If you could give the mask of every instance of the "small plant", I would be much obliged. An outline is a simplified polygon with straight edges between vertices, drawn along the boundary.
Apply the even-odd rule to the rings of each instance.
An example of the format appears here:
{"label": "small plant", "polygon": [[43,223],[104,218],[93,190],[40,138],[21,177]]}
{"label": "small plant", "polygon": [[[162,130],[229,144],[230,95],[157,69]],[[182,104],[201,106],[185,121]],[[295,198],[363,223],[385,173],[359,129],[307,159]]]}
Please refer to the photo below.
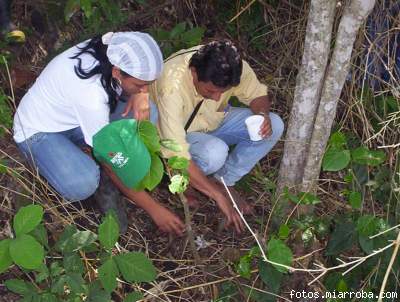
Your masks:
{"label": "small plant", "polygon": [[170,31],[158,28],[149,30],[149,32],[159,44],[162,50],[165,57],[169,57],[173,53],[177,51],[185,48],[189,48],[200,44],[202,38],[204,34],[205,30],[203,27],[196,27],[190,28],[186,22],[182,22],[178,24]]}
{"label": "small plant", "polygon": [[0,88],[0,137],[3,137],[6,129],[10,129],[12,126],[12,111],[9,102],[9,97],[4,93],[3,89]]}
{"label": "small plant", "polygon": [[[33,277],[30,282],[19,279],[10,279],[5,282],[7,288],[23,297],[22,301],[72,301],[76,302],[83,301],[111,301],[111,295],[116,289],[118,284],[117,277],[129,282],[150,282],[156,279],[156,271],[151,261],[142,252],[130,252],[113,255],[113,248],[119,238],[119,226],[112,212],[107,214],[98,230],[98,235],[88,230],[79,230],[73,225],[67,226],[55,244],[49,242],[46,229],[42,223],[43,209],[40,205],[29,205],[20,209],[14,217],[13,224],[15,238],[0,241],[0,273],[4,272],[13,264],[17,265],[22,271]],[[128,293],[124,301],[136,301],[144,297],[140,292]]]}

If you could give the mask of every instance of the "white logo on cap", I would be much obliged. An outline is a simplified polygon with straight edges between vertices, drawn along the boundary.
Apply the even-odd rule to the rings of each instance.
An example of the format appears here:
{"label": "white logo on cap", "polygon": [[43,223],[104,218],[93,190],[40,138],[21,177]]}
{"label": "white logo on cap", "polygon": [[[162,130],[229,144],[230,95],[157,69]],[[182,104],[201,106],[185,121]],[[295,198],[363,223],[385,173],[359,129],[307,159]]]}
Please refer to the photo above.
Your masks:
{"label": "white logo on cap", "polygon": [[123,168],[121,167],[125,166],[129,159],[129,157],[127,157],[125,158],[122,153],[123,152],[117,152],[110,161],[111,161],[111,163],[119,168]]}

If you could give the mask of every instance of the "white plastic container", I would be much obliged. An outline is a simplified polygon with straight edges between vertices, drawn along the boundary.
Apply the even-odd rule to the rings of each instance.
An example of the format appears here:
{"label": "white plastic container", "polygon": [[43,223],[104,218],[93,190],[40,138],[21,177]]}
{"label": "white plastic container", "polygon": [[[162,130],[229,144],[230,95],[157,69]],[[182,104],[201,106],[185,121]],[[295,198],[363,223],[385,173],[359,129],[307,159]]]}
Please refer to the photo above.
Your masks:
{"label": "white plastic container", "polygon": [[263,139],[259,132],[260,132],[261,126],[264,121],[264,116],[260,115],[253,115],[247,118],[246,117],[245,123],[251,140],[254,141],[258,141]]}

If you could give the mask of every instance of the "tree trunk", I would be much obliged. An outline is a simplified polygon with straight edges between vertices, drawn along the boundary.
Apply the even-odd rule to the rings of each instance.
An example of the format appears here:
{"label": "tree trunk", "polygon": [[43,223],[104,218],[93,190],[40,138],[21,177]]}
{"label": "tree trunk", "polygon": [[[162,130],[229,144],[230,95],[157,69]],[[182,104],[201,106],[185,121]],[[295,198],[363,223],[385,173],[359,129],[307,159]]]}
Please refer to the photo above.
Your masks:
{"label": "tree trunk", "polygon": [[283,160],[280,167],[278,186],[278,192],[281,192],[284,186],[292,187],[300,184],[303,176],[303,171],[309,143],[311,139],[315,115],[317,110],[324,76],[330,49],[331,37],[336,0],[312,0],[309,14],[301,68],[297,77],[297,81],[292,109],[285,141]]}
{"label": "tree trunk", "polygon": [[345,81],[349,71],[351,55],[354,42],[360,27],[365,21],[368,15],[374,6],[376,0],[352,0],[351,4],[346,8],[343,16],[340,22],[334,50],[327,72],[322,91],[318,109],[308,153],[302,181],[302,191],[308,191],[312,190],[319,176],[321,163],[336,113],[337,104]]}

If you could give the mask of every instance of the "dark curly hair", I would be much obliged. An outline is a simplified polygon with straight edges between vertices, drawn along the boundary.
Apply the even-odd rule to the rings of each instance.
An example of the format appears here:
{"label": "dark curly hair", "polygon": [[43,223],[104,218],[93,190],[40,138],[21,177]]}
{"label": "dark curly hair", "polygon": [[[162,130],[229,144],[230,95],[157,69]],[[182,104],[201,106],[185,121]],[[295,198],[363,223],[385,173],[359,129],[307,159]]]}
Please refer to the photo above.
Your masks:
{"label": "dark curly hair", "polygon": [[209,43],[198,50],[191,58],[189,63],[189,67],[194,67],[196,71],[199,80],[203,82],[210,82],[217,87],[224,88],[231,86],[235,86],[239,85],[243,66],[241,57],[237,49],[232,42],[223,40],[225,41],[214,41]]}

